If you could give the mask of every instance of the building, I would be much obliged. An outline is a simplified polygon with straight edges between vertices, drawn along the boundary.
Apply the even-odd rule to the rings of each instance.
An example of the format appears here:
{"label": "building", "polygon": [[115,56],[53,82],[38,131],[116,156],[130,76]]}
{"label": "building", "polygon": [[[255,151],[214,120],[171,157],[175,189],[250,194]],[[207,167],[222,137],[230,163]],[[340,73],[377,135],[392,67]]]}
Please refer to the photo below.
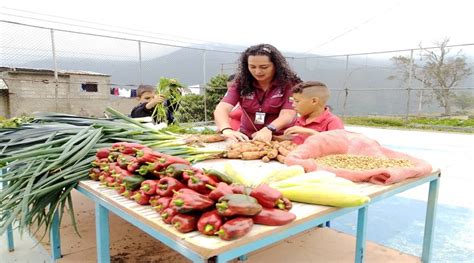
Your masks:
{"label": "building", "polygon": [[37,111],[50,112],[58,112],[84,116],[90,116],[101,117],[107,106],[110,106],[126,114],[128,114],[134,105],[137,103],[135,99],[111,96],[110,91],[110,75],[86,71],[77,71],[59,70],[56,83],[54,70],[46,69],[18,68],[0,67],[0,115],[8,118],[16,116],[27,115]]}

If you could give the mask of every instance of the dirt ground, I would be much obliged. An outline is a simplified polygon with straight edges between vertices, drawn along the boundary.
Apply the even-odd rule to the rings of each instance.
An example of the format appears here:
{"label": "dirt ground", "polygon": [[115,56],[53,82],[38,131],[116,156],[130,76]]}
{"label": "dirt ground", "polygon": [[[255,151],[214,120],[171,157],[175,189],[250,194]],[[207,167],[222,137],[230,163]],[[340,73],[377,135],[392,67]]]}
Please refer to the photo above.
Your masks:
{"label": "dirt ground", "polygon": [[[285,262],[353,262],[355,253],[355,237],[327,228],[316,228],[250,254],[246,262],[270,262],[274,263]],[[111,262],[169,262],[178,263],[190,261],[183,256],[112,213],[110,213],[109,223],[110,227],[110,248]],[[63,257],[57,261],[61,263],[72,262],[97,262],[96,251],[94,203],[78,192],[74,192],[73,196],[75,213],[77,217],[77,223],[81,237],[77,236],[74,231],[68,216],[65,217],[61,227],[61,249]],[[419,258],[396,251],[368,241],[365,262],[420,262]],[[49,241],[46,237],[41,243],[49,252],[50,248]]]}

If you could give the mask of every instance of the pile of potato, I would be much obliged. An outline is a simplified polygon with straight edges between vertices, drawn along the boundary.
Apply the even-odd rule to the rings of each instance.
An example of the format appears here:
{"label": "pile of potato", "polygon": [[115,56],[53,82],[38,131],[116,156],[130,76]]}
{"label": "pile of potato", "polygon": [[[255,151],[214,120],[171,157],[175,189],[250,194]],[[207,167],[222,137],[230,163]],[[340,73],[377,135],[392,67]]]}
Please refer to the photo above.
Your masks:
{"label": "pile of potato", "polygon": [[255,160],[260,159],[264,162],[268,162],[271,160],[275,159],[284,164],[285,157],[289,154],[288,153],[295,149],[297,145],[289,141],[272,141],[268,143],[267,142],[253,141],[247,141],[245,142],[237,142],[231,145],[229,145],[227,150],[224,154],[224,158],[234,159],[251,160]]}

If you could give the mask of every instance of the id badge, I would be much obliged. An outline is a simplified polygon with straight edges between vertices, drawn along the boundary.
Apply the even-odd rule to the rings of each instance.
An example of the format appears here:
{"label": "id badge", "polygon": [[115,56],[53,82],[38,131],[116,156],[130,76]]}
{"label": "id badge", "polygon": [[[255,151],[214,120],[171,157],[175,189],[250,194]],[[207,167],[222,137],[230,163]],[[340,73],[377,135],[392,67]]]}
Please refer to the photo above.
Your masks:
{"label": "id badge", "polygon": [[265,120],[265,115],[267,115],[263,112],[256,112],[255,114],[255,118],[254,123],[257,124],[264,124]]}

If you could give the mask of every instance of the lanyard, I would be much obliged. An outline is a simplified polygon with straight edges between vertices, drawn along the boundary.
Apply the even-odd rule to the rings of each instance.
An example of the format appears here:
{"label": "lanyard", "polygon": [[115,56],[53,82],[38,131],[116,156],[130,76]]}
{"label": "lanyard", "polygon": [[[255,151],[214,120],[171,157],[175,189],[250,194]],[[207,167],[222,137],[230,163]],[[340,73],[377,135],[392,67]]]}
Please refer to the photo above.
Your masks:
{"label": "lanyard", "polygon": [[257,91],[255,91],[255,96],[257,99],[257,101],[259,105],[259,110],[257,111],[261,112],[262,110],[264,100],[268,90],[264,91],[264,92],[261,98],[257,95]]}

